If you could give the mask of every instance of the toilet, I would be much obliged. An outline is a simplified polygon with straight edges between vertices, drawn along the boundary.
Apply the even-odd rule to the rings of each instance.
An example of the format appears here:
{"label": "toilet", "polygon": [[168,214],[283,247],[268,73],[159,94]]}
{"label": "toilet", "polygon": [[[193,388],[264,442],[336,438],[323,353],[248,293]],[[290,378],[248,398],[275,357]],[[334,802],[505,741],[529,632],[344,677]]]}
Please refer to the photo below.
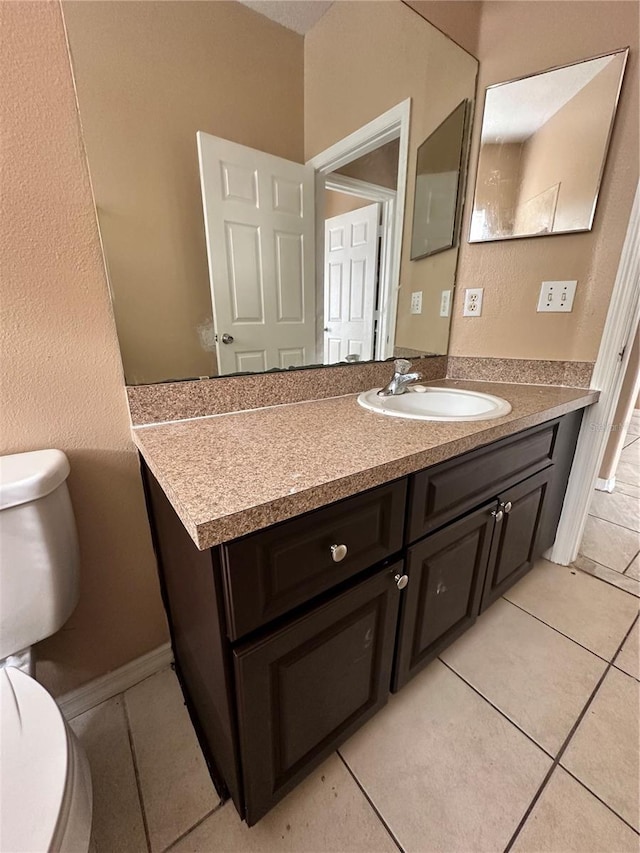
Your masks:
{"label": "toilet", "polygon": [[79,568],[78,547],[74,517],[66,482],[70,469],[66,455],[58,450],[43,450],[0,457],[0,803],[0,853],[84,852],[89,849],[92,806],[91,781],[87,757],[55,701],[35,679],[31,646],[60,629],[77,605]]}

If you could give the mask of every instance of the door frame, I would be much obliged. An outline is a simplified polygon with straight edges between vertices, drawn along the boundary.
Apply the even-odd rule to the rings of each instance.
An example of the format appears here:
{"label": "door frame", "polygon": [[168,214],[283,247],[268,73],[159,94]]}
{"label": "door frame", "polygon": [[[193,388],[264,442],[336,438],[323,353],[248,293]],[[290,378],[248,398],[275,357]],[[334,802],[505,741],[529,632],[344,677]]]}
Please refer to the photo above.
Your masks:
{"label": "door frame", "polygon": [[[380,310],[375,358],[382,360],[392,356],[394,347],[398,294],[400,283],[400,267],[406,194],[411,98],[408,98],[308,160],[307,164],[314,168],[316,175],[315,190],[316,202],[316,270],[319,281],[323,280],[324,248],[324,191],[328,175],[337,169],[395,139],[399,139],[398,177],[395,204],[389,225],[388,244],[388,256],[385,260],[384,271],[380,284]],[[332,182],[336,176],[332,175]]]}
{"label": "door frame", "polygon": [[[397,198],[397,191],[378,185],[336,173],[326,177],[324,184],[325,189],[364,198],[373,202],[377,202],[381,205],[382,213],[381,249],[378,274],[380,282],[379,306],[383,304],[384,298],[384,282],[390,282],[393,278],[393,269],[392,265],[393,257],[392,246]],[[373,358],[377,360],[384,360],[387,356],[387,346],[386,337],[378,327],[375,339],[375,345]],[[395,322],[391,342],[393,348],[395,334]],[[379,310],[377,315],[379,322],[382,315]]]}
{"label": "door frame", "polygon": [[599,402],[585,410],[555,543],[545,555],[554,563],[568,565],[575,560],[583,535],[590,504],[604,454],[629,360],[633,341],[640,319],[640,297],[638,283],[640,279],[640,181],[637,187],[598,354],[590,384],[592,388],[600,391]]}

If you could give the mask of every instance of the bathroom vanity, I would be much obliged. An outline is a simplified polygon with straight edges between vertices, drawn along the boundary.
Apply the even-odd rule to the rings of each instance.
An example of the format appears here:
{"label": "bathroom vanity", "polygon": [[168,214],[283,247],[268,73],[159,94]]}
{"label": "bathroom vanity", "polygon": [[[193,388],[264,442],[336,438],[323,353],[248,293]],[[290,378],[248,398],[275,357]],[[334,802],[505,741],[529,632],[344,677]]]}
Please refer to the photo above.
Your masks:
{"label": "bathroom vanity", "polygon": [[[514,404],[510,415],[493,422],[434,424],[387,419],[360,409],[352,396],[136,429],[135,438],[144,460],[144,478],[178,675],[214,781],[222,794],[228,792],[250,826],[387,702],[390,693],[398,690],[455,639],[553,544],[584,408],[596,399],[595,391],[502,384],[499,391]],[[343,477],[335,477],[335,466],[344,466]]]}

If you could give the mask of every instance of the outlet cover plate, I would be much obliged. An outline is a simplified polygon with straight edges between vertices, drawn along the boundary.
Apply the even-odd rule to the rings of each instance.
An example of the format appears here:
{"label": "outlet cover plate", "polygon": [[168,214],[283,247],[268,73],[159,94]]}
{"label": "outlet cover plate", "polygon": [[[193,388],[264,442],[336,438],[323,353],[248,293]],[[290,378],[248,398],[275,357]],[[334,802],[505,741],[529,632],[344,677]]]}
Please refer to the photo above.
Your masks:
{"label": "outlet cover plate", "polygon": [[411,314],[422,314],[422,291],[411,292],[411,306],[410,310]]}
{"label": "outlet cover plate", "polygon": [[572,311],[574,298],[577,285],[577,280],[571,281],[543,281],[541,287],[537,308],[537,312],[550,312],[567,313]]}
{"label": "outlet cover plate", "polygon": [[465,290],[463,312],[463,316],[468,317],[479,317],[482,313],[483,288],[470,288]]}

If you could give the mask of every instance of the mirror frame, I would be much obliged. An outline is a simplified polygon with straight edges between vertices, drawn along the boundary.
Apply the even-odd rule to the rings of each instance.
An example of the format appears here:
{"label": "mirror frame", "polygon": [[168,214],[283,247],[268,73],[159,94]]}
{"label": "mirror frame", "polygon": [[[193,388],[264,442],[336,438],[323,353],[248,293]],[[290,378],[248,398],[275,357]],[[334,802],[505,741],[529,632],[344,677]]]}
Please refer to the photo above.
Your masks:
{"label": "mirror frame", "polygon": [[[600,192],[605,169],[609,154],[614,125],[618,110],[624,77],[631,47],[627,46],[573,62],[550,67],[538,72],[528,74],[490,85],[485,88],[482,118],[480,125],[480,136],[476,164],[474,192],[469,222],[468,243],[473,244],[492,243],[502,241],[528,239],[543,237],[561,236],[571,234],[585,233],[592,230],[595,217],[595,213]],[[478,167],[480,159],[482,131],[487,105],[487,95],[490,90],[559,70],[606,57],[612,57],[619,54],[624,54],[623,63],[606,140],[588,227],[561,231],[553,231],[542,234],[527,234],[478,239],[472,237],[473,214],[475,210],[478,191]]]}

